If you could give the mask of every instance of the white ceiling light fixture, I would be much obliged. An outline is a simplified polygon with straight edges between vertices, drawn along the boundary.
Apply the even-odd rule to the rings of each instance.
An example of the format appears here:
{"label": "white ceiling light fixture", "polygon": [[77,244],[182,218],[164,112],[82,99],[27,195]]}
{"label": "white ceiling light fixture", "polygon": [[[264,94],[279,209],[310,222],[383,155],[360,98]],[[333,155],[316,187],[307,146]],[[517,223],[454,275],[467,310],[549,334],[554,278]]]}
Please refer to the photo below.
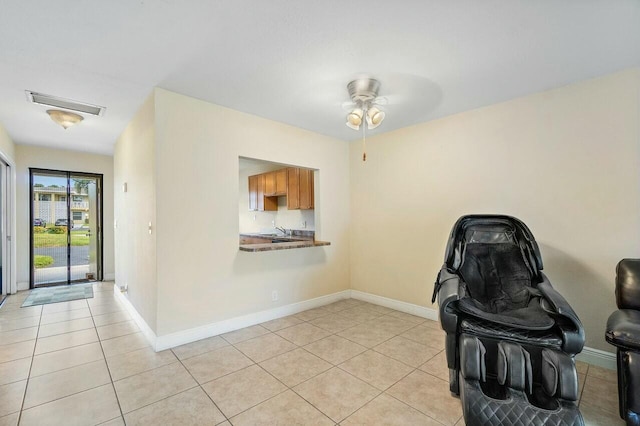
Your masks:
{"label": "white ceiling light fixture", "polygon": [[[363,124],[363,161],[366,161],[365,142],[366,144],[366,128],[370,129],[375,129],[381,124],[385,117],[385,112],[379,109],[376,105],[379,102],[378,95],[381,84],[378,80],[371,78],[361,78],[350,82],[347,86],[348,91],[355,108],[348,113],[346,125],[350,128],[358,131]],[[365,117],[366,127],[362,122]]]}
{"label": "white ceiling light fixture", "polygon": [[106,107],[96,105],[72,100],[51,95],[36,92],[28,90],[25,91],[28,101],[36,104],[72,111],[76,113],[88,114],[96,116],[103,116],[106,110]]}
{"label": "white ceiling light fixture", "polygon": [[374,129],[380,125],[386,116],[385,112],[374,106],[367,110],[367,121],[369,129]]}
{"label": "white ceiling light fixture", "polygon": [[360,108],[356,108],[350,112],[347,116],[347,121],[346,125],[350,128],[355,130],[359,130],[359,126],[361,125],[363,117],[364,111]]}
{"label": "white ceiling light fixture", "polygon": [[46,111],[54,122],[62,126],[65,130],[70,127],[81,122],[84,118],[83,116],[68,111],[58,110],[48,110]]}
{"label": "white ceiling light fixture", "polygon": [[106,110],[106,107],[76,101],[51,95],[25,90],[26,97],[29,102],[36,104],[55,108],[46,111],[53,121],[66,129],[83,121],[84,117],[78,113],[96,116],[103,116]]}

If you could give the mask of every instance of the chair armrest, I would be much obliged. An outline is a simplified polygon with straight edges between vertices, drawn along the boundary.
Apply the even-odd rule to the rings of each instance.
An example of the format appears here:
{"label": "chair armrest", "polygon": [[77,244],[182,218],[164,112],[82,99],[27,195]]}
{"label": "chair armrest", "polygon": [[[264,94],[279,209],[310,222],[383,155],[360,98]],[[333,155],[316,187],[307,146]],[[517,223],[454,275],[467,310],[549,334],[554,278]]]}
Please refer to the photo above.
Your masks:
{"label": "chair armrest", "polygon": [[541,273],[543,281],[536,286],[541,292],[546,303],[542,305],[556,320],[561,330],[563,339],[563,350],[571,354],[576,354],[580,352],[584,345],[585,337],[583,325],[575,312],[561,294],[554,289],[545,275]]}
{"label": "chair armrest", "polygon": [[455,333],[457,329],[458,318],[457,313],[449,306],[453,302],[459,300],[460,296],[460,280],[457,275],[447,271],[446,266],[444,266],[439,273],[436,285],[438,289],[437,295],[439,307],[439,315],[442,328],[448,333]]}

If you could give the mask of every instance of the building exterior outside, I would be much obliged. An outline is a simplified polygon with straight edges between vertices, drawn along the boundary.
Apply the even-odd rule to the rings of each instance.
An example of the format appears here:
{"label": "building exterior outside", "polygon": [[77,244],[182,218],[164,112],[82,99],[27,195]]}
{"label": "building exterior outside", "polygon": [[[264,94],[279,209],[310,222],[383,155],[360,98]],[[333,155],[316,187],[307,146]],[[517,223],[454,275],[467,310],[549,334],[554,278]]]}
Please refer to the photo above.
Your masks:
{"label": "building exterior outside", "polygon": [[[65,187],[47,186],[33,186],[33,205],[34,219],[40,219],[46,222],[47,226],[55,224],[57,219],[67,219],[67,192]],[[86,188],[82,188],[79,194],[75,188],[71,188],[70,197],[70,207],[72,223],[72,227],[77,228],[87,224],[89,220],[89,197]]]}

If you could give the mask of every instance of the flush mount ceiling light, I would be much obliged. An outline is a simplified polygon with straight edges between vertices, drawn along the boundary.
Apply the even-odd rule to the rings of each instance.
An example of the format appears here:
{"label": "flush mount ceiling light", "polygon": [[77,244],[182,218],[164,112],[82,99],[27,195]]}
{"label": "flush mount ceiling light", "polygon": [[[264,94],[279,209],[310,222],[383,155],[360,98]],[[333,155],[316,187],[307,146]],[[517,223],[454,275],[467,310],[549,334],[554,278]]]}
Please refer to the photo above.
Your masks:
{"label": "flush mount ceiling light", "polygon": [[100,106],[91,104],[72,100],[51,95],[35,92],[26,89],[25,93],[28,101],[40,105],[67,110],[77,113],[94,115],[95,116],[103,116],[107,108]]}
{"label": "flush mount ceiling light", "polygon": [[[350,129],[359,130],[361,125],[363,126],[363,161],[366,161],[366,153],[364,149],[366,138],[366,128],[370,129],[374,129],[380,125],[385,117],[385,112],[379,109],[377,105],[384,98],[378,98],[380,83],[378,80],[371,78],[361,78],[350,82],[347,87],[352,103],[355,107],[347,114],[347,120],[346,124]],[[366,120],[366,126],[362,123]]]}
{"label": "flush mount ceiling light", "polygon": [[81,115],[73,113],[68,111],[58,110],[48,110],[46,111],[53,121],[60,125],[65,129],[79,123],[84,119]]}
{"label": "flush mount ceiling light", "polygon": [[26,90],[25,93],[28,101],[32,103],[55,108],[46,111],[55,123],[60,125],[65,129],[81,122],[85,118],[78,113],[96,116],[103,116],[106,110],[106,107],[76,101],[51,95]]}

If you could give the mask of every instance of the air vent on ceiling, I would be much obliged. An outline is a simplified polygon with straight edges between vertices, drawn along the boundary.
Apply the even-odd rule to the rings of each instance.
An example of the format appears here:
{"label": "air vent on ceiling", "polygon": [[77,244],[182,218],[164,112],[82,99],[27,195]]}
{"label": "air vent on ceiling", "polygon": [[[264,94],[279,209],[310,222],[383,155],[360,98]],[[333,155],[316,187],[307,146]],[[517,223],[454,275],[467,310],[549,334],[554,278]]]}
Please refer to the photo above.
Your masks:
{"label": "air vent on ceiling", "polygon": [[37,104],[54,107],[97,116],[102,116],[107,108],[105,107],[84,103],[49,95],[26,90],[26,94],[29,101]]}

